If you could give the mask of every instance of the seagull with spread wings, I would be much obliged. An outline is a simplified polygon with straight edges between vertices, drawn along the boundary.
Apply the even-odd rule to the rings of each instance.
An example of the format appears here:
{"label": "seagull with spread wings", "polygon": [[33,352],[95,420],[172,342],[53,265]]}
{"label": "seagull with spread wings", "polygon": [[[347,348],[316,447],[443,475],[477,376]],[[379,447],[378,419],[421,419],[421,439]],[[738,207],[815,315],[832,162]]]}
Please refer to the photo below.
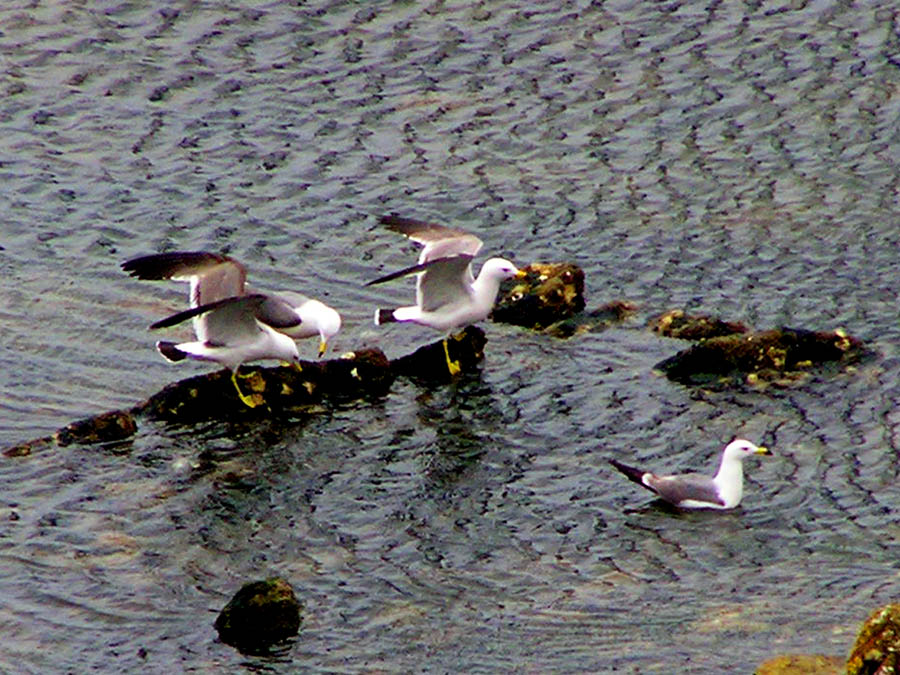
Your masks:
{"label": "seagull with spread wings", "polygon": [[[486,318],[492,310],[502,280],[524,275],[509,261],[502,258],[491,258],[483,264],[477,278],[473,274],[471,266],[474,256],[481,250],[483,243],[477,236],[460,230],[391,215],[382,217],[380,222],[388,228],[423,246],[417,264],[370,281],[366,285],[378,284],[412,274],[416,275],[416,304],[392,309],[378,309],[375,313],[375,325],[393,322],[410,322],[430,327],[446,333]],[[446,336],[443,342],[449,372],[454,375],[460,371],[460,365],[450,359]]]}
{"label": "seagull with spread wings", "polygon": [[277,359],[299,364],[299,354],[294,340],[318,335],[320,339],[319,357],[325,353],[328,339],[339,331],[341,324],[340,314],[321,302],[296,293],[265,294],[253,291],[246,284],[246,269],[240,262],[228,256],[205,252],[172,252],[139,257],[124,262],[121,268],[136,278],[150,280],[170,279],[190,282],[190,308],[152,324],[151,329],[167,328],[192,318],[197,341],[177,343],[158,340],[157,349],[168,361],[179,361],[190,358],[219,363],[232,371],[232,380],[239,396],[246,405],[255,407],[253,400],[242,393],[236,379],[240,365],[246,362],[264,359]]}

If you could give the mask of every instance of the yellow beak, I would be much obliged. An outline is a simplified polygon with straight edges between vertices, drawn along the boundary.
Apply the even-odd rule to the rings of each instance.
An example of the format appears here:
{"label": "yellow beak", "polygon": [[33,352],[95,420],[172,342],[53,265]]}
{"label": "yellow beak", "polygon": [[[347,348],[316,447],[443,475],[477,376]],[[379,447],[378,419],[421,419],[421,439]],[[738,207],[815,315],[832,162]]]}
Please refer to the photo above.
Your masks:
{"label": "yellow beak", "polygon": [[319,358],[320,358],[326,353],[327,349],[327,340],[323,339],[320,342],[318,353]]}
{"label": "yellow beak", "polygon": [[773,454],[767,447],[763,446],[758,446],[757,451],[756,449],[756,454],[767,455],[771,455]]}

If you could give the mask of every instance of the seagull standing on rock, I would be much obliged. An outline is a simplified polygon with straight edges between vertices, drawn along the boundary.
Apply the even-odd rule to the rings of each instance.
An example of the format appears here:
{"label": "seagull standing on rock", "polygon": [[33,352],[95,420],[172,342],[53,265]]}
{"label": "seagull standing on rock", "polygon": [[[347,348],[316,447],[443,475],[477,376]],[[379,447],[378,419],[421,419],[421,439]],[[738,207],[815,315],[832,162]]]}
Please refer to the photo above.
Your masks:
{"label": "seagull standing on rock", "polygon": [[[381,283],[412,274],[416,275],[416,305],[390,309],[377,309],[374,318],[376,325],[393,322],[410,322],[429,327],[446,333],[484,319],[491,313],[502,280],[524,276],[512,262],[502,258],[491,258],[483,264],[477,278],[473,274],[471,264],[474,257],[482,248],[483,242],[476,236],[460,230],[391,215],[382,217],[379,221],[389,229],[404,235],[424,247],[417,264],[368,282],[367,286]],[[460,372],[460,365],[450,359],[446,336],[443,343],[448,369],[452,376]]]}
{"label": "seagull standing on rock", "polygon": [[293,340],[320,335],[319,357],[325,354],[328,339],[340,330],[341,316],[333,309],[316,300],[286,290],[278,295],[254,292],[246,284],[246,269],[240,262],[227,256],[206,252],[172,252],[138,257],[122,263],[122,268],[136,278],[151,280],[171,279],[190,282],[190,309],[174,314],[151,325],[151,329],[165,328],[193,318],[197,341],[178,343],[158,341],[156,345],[162,357],[174,362],[188,358],[216,362],[231,370],[231,379],[241,400],[250,408],[256,405],[252,398],[242,393],[236,379],[240,365],[246,362],[264,359],[276,359],[289,362],[299,367],[299,353]]}

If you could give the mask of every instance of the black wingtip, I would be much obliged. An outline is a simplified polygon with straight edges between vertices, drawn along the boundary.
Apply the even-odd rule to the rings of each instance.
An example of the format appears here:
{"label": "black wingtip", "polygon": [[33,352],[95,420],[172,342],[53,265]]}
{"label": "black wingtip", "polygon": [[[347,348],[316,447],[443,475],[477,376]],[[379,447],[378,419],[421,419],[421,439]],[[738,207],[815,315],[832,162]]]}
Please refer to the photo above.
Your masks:
{"label": "black wingtip", "polygon": [[205,262],[212,261],[219,263],[230,261],[240,266],[240,264],[224,255],[202,251],[173,251],[140,256],[127,260],[120,264],[121,269],[133,277],[143,280],[160,280],[169,279],[183,267],[201,264]]}
{"label": "black wingtip", "polygon": [[176,362],[184,360],[188,355],[187,353],[178,349],[175,343],[167,341],[157,341],[156,347],[160,354],[167,360],[171,362]]}
{"label": "black wingtip", "polygon": [[647,487],[643,482],[643,477],[646,472],[631,466],[625,464],[615,459],[608,459],[609,464],[610,464],[632,481],[646,488]]}
{"label": "black wingtip", "polygon": [[394,316],[394,309],[376,309],[374,319],[375,325],[381,325],[387,323],[397,322],[397,320]]}
{"label": "black wingtip", "polygon": [[394,213],[390,214],[386,214],[379,217],[379,223],[389,228],[399,227],[400,228],[419,228],[429,225],[423,221],[400,216]]}

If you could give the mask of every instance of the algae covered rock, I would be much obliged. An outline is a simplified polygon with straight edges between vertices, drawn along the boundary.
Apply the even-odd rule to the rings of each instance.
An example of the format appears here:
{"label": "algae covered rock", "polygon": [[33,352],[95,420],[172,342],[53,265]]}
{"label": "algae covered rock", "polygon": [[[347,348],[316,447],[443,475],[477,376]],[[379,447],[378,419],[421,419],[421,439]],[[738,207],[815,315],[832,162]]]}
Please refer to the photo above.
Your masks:
{"label": "algae covered rock", "polygon": [[[327,361],[302,362],[300,368],[289,366],[266,367],[249,364],[242,367],[238,380],[242,393],[256,404],[252,408],[238,398],[228,370],[223,369],[173,382],[129,410],[110,411],[69,424],[52,435],[23,442],[3,449],[2,454],[8,457],[23,457],[42,449],[78,444],[101,444],[124,441],[135,434],[141,421],[154,420],[170,423],[189,424],[211,420],[250,420],[281,416],[288,417],[322,409],[322,403],[338,404],[351,400],[374,399],[384,396],[397,376],[402,375],[433,382],[445,382],[451,379],[443,344],[442,340],[421,347],[413,353],[391,361],[377,348],[361,349]],[[484,356],[485,334],[480,328],[469,326],[459,334],[448,339],[447,351],[463,372],[474,372]]]}
{"label": "algae covered rock", "polygon": [[137,424],[131,411],[118,410],[104,413],[96,416],[71,423],[56,432],[55,436],[58,444],[64,446],[77,443],[82,444],[104,443],[124,440],[135,434],[137,430]]}
{"label": "algae covered rock", "polygon": [[137,433],[137,422],[132,411],[117,410],[103,413],[98,415],[73,422],[58,430],[53,435],[27,441],[4,449],[3,455],[9,457],[25,457],[35,451],[51,447],[63,447],[74,444],[104,444],[122,442]]}
{"label": "algae covered rock", "polygon": [[712,316],[687,314],[683,310],[677,309],[666,312],[650,321],[650,329],[661,336],[695,341],[739,333],[746,333],[750,330],[744,324],[737,322],[729,322]]}
{"label": "algae covered rock", "polygon": [[447,356],[459,366],[461,372],[474,372],[484,357],[484,348],[487,342],[485,332],[477,326],[467,326],[464,330],[446,339],[446,355],[443,340],[422,346],[412,353],[389,362],[391,370],[395,375],[402,375],[416,380],[437,383],[450,381],[452,377],[447,365]]}
{"label": "algae covered rock", "polygon": [[584,287],[584,273],[578,266],[571,263],[534,263],[522,268],[525,278],[505,281],[501,286],[501,292],[491,315],[492,320],[530,328],[558,338],[568,338],[581,333],[601,331],[633,314],[636,308],[633,304],[623,301],[614,301],[589,312],[585,312]]}
{"label": "algae covered rock", "polygon": [[847,662],[847,675],[895,675],[900,672],[900,604],[889,604],[873,612],[862,626]]}
{"label": "algae covered rock", "polygon": [[569,318],[584,309],[584,273],[578,266],[571,263],[533,263],[520,269],[525,273],[524,278],[504,282],[491,316],[494,321],[532,328],[544,328],[558,321]]}
{"label": "algae covered rock", "polygon": [[654,366],[672,380],[684,384],[704,384],[763,380],[789,379],[805,373],[814,367],[830,364],[845,366],[859,362],[866,352],[863,342],[841,331],[823,332],[789,328],[782,328],[765,331],[733,334],[706,339]]}
{"label": "algae covered rock", "polygon": [[222,641],[245,652],[261,652],[278,643],[297,635],[301,622],[302,605],[297,599],[290,584],[281,578],[273,578],[268,580],[252,582],[244,585],[220,612],[214,624]]}
{"label": "algae covered rock", "polygon": [[238,381],[243,393],[254,400],[257,406],[250,408],[239,399],[230,379],[230,372],[225,369],[172,383],[137,407],[138,412],[148,417],[169,422],[187,423],[209,419],[249,418],[276,414],[300,412],[327,399],[350,399],[383,395],[389,387],[392,379],[389,361],[379,349],[366,349],[351,353],[342,358],[316,362],[302,361],[300,368],[290,366],[266,367],[249,365],[242,367]]}

